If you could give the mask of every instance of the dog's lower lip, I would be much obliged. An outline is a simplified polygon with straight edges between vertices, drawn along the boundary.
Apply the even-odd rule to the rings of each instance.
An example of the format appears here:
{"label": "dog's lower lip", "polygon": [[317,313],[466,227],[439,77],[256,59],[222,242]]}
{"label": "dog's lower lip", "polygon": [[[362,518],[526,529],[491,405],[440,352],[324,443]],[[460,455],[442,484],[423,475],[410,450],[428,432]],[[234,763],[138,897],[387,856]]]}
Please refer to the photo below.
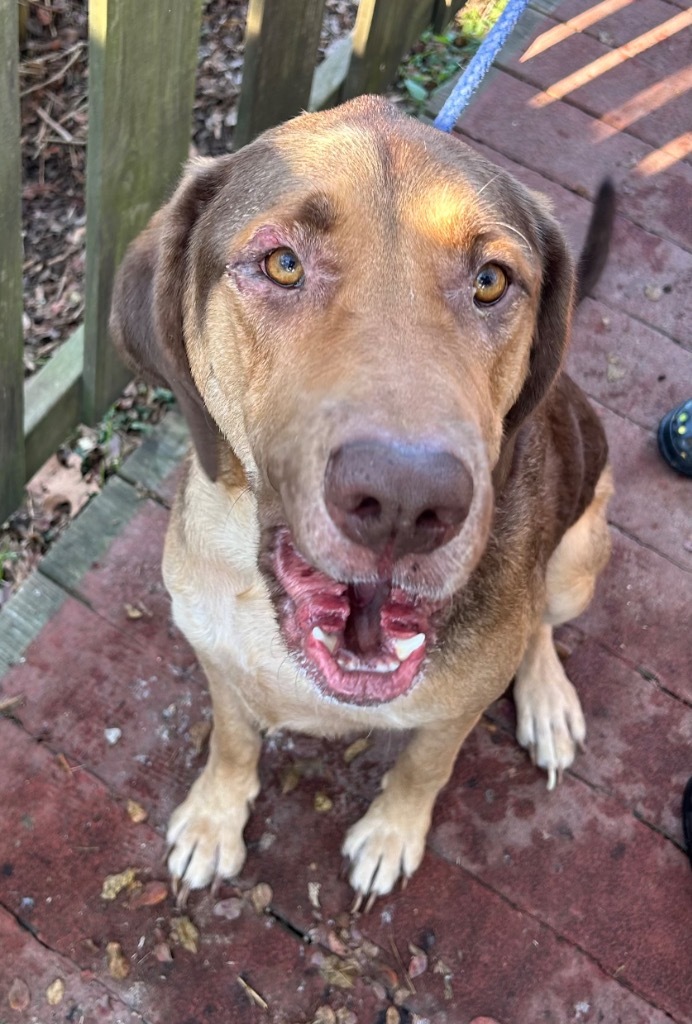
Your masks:
{"label": "dog's lower lip", "polygon": [[275,594],[280,628],[287,646],[320,691],[347,703],[368,704],[388,702],[408,692],[418,677],[429,648],[434,643],[441,612],[448,602],[436,601],[394,586],[390,579],[366,583],[347,583],[328,576],[306,561],[297,551],[288,528],[280,527],[273,536],[267,562],[280,589]]}

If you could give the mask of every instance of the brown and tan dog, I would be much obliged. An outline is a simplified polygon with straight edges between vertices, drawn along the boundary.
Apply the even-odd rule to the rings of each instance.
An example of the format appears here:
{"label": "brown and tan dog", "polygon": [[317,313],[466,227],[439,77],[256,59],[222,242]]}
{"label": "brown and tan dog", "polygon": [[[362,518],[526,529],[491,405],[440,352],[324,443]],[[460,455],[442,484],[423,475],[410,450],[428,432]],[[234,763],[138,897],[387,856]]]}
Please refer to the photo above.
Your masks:
{"label": "brown and tan dog", "polygon": [[383,100],[367,96],[325,113],[304,115],[264,135],[237,154],[190,164],[177,191],[128,251],[115,290],[111,331],[119,347],[145,377],[173,388],[190,425],[195,446],[171,517],[163,564],[175,620],[194,648],[209,680],[215,717],[208,764],[169,824],[170,869],[185,891],[240,872],[245,854],[242,832],[258,788],[260,733],[285,728],[332,736],[378,728],[416,730],[365,816],[349,830],[344,844],[357,894],[383,894],[420,864],[435,798],[449,778],[458,750],[486,708],[515,680],[519,741],[554,782],[586,735],[579,700],[555,653],[551,629],[585,609],[610,548],[604,513],[611,489],[603,432],[580,390],[559,370],[570,332],[575,273],[562,235],[543,200],[453,138],[404,116]]}

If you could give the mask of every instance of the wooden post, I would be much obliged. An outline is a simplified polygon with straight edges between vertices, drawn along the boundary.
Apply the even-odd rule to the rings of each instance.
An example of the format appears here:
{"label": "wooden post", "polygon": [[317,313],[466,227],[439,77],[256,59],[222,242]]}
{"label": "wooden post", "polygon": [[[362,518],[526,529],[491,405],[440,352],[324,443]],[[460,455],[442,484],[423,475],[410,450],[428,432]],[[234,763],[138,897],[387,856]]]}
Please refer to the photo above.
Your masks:
{"label": "wooden post", "polygon": [[348,99],[363,93],[378,93],[391,83],[401,59],[420,34],[432,23],[436,0],[360,0],[353,37],[353,52],[350,68],[343,88],[342,99]]}
{"label": "wooden post", "polygon": [[0,247],[0,523],[18,506],[22,498],[25,474],[23,423],[23,385],[22,275],[20,128],[18,73],[18,33],[17,0],[0,0],[0,133],[0,225],[2,236]]}
{"label": "wooden post", "polygon": [[247,17],[242,85],[238,111],[238,120],[234,135],[234,148],[240,148],[262,131],[296,115],[308,107],[314,68],[316,63],[325,0],[250,0]]}
{"label": "wooden post", "polygon": [[120,363],[109,340],[107,328],[113,278],[125,248],[175,186],[188,152],[202,0],[90,0],[89,134],[87,172],[87,220],[83,414],[88,421],[96,420],[116,397],[129,376]]}
{"label": "wooden post", "polygon": [[437,34],[441,34],[453,18],[465,4],[466,0],[436,0],[436,4],[434,16],[433,31]]}

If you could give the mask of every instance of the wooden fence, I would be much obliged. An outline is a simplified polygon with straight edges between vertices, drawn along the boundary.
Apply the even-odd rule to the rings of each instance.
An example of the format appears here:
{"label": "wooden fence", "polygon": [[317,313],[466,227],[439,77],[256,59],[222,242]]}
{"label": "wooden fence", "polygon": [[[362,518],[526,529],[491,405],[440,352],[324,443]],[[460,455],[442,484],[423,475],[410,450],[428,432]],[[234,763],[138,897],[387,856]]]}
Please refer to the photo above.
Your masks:
{"label": "wooden fence", "polygon": [[[138,233],[175,184],[188,151],[202,0],[89,0],[89,126],[86,189],[87,224],[84,325],[60,347],[49,363],[25,383],[23,370],[20,133],[18,67],[18,0],[0,0],[0,68],[4,69],[0,97],[0,481],[0,522],[21,503],[25,482],[80,422],[93,422],[101,416],[126,384],[127,375],[110,344],[107,327],[112,281],[127,244]],[[318,109],[362,93],[381,91],[391,80],[401,58],[428,25],[440,31],[461,6],[464,0],[360,0],[355,28],[349,37],[337,44],[324,62],[315,67],[325,0],[249,0],[245,38],[244,70],[235,137],[235,147],[245,144],[261,131],[305,109]]]}

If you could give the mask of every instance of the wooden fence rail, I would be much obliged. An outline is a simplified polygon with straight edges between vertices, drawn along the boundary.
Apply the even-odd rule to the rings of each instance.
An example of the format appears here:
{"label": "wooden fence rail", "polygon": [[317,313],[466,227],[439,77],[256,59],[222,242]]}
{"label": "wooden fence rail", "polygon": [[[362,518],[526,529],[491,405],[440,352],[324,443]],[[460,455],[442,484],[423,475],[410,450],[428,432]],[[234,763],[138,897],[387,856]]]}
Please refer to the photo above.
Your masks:
{"label": "wooden fence rail", "polygon": [[[172,189],[188,152],[202,0],[89,0],[89,130],[86,187],[87,207],[85,323],[27,383],[23,383],[20,134],[18,68],[18,0],[0,0],[0,66],[3,78],[0,94],[0,477],[0,522],[20,504],[25,482],[79,423],[97,420],[117,396],[128,377],[109,342],[107,326],[112,280],[125,248]],[[426,25],[439,31],[461,6],[464,0],[361,0],[353,33],[335,46],[325,62],[315,67],[325,0],[249,0],[246,28],[244,68],[234,145],[244,145],[261,131],[305,109],[318,109],[363,92],[379,92],[391,81],[400,60]]]}

